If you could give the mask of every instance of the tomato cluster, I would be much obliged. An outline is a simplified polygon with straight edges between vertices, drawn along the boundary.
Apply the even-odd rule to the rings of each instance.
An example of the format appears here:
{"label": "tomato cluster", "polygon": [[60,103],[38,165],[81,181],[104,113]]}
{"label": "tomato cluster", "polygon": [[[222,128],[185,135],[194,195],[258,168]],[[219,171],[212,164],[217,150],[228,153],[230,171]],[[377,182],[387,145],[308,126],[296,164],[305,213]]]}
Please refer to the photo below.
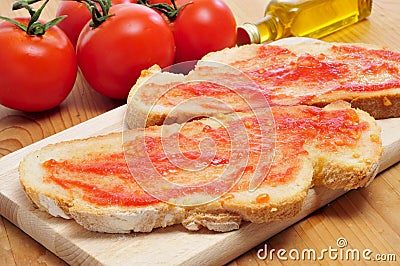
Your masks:
{"label": "tomato cluster", "polygon": [[[234,46],[236,42],[236,24],[234,16],[223,0],[159,0],[140,1],[132,0],[112,0],[112,7],[107,11],[110,16],[96,28],[87,23],[89,12],[85,14],[79,14],[84,11],[82,3],[66,1],[61,2],[57,14],[70,16],[58,25],[70,36],[71,40],[76,46],[78,63],[83,75],[92,88],[109,97],[119,99],[126,98],[130,89],[140,75],[140,71],[156,64],[163,68],[172,64],[199,59],[207,53]],[[173,16],[168,16],[168,10],[173,12]],[[104,8],[100,9],[104,15]]]}
{"label": "tomato cluster", "polygon": [[[40,36],[29,34],[8,21],[0,22],[0,47],[9,47],[13,50],[0,49],[0,57],[3,61],[0,67],[0,104],[13,108],[26,111],[42,111],[56,106],[66,98],[74,84],[78,66],[85,79],[91,87],[106,96],[117,99],[125,99],[142,70],[156,64],[163,68],[179,62],[198,60],[207,53],[234,46],[236,42],[236,24],[233,14],[223,0],[92,0],[88,1],[62,0],[59,5],[56,16],[65,16],[57,25],[49,28]],[[30,73],[27,79],[21,78],[24,73]],[[29,24],[29,20],[21,19],[21,23]],[[16,40],[21,42],[14,46]],[[29,0],[33,2],[42,0]]]}

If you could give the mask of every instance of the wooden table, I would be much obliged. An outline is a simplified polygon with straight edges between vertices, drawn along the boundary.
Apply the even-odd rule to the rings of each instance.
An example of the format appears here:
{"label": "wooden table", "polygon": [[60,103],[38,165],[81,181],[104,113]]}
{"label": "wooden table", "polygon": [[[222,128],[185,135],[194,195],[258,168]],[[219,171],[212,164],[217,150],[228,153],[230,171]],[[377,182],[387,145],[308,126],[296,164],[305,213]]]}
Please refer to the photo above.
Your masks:
{"label": "wooden table", "polygon": [[[240,254],[230,265],[279,265],[289,263],[278,258],[276,251],[272,258],[263,259],[265,248],[269,251],[283,249],[288,252],[295,249],[301,251],[306,249],[320,251],[331,248],[337,248],[337,241],[343,238],[347,241],[348,247],[362,251],[368,249],[372,251],[372,255],[380,254],[388,260],[400,259],[400,164],[397,164],[379,175],[369,187],[350,192],[287,229],[260,244],[244,254]],[[123,104],[124,102],[111,100],[93,91],[81,78],[79,73],[74,89],[68,98],[59,107],[46,112],[31,114],[16,111],[0,106],[0,157],[110,110]],[[400,5],[398,0],[374,0],[373,13],[368,19],[324,38],[327,41],[362,42],[383,45],[400,52]],[[64,265],[65,263],[6,219],[0,216],[0,265]],[[268,1],[262,0],[243,1],[239,0],[226,0],[237,17],[237,22],[254,21],[262,17],[263,11]],[[26,12],[11,12],[12,0],[0,0],[0,15],[7,16],[22,15]],[[54,16],[59,0],[51,0],[43,13],[43,18],[50,18]],[[334,262],[327,253],[323,262],[328,265]],[[365,262],[361,260],[357,264]]]}

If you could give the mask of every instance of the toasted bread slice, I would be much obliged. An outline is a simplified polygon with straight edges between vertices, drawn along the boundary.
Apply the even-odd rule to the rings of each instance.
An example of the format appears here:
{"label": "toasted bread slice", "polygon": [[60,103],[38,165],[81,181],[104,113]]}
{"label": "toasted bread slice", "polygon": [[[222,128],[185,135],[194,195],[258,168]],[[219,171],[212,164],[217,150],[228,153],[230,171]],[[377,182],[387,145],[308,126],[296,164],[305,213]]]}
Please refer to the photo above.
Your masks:
{"label": "toasted bread slice", "polygon": [[[361,43],[333,43],[318,41],[303,41],[296,43],[297,38],[293,38],[293,44],[289,41],[281,41],[269,46],[263,45],[252,45],[234,48],[208,54],[200,62],[199,67],[203,62],[214,61],[225,63],[239,69],[256,81],[271,97],[271,104],[286,105],[287,101],[293,103],[297,99],[299,104],[323,106],[334,101],[343,100],[350,102],[353,107],[359,108],[367,112],[377,119],[400,116],[400,53],[388,50],[376,45]],[[289,99],[284,98],[289,95]]]}
{"label": "toasted bread slice", "polygon": [[269,114],[265,112],[241,113],[212,117],[181,124],[154,126],[80,140],[67,141],[47,146],[26,156],[19,166],[21,183],[28,196],[40,209],[48,211],[51,215],[66,218],[72,218],[89,230],[113,233],[148,232],[156,228],[182,223],[188,230],[198,230],[203,227],[217,231],[228,231],[238,229],[242,220],[258,223],[291,218],[299,212],[309,189],[313,184],[348,189],[366,185],[374,176],[382,150],[379,130],[373,118],[363,111],[352,109],[347,103],[339,102],[323,108],[306,106],[274,107]]}
{"label": "toasted bread slice", "polygon": [[[365,44],[332,43],[310,40],[306,42],[283,41],[266,45],[248,45],[226,49],[208,54],[198,62],[194,70],[186,76],[162,72],[156,65],[144,72],[132,90],[128,99],[128,112],[127,121],[130,126],[136,127],[136,122],[146,120],[145,125],[161,125],[166,117],[170,116],[172,122],[195,116],[208,115],[212,113],[227,113],[231,110],[248,111],[266,105],[253,99],[264,99],[270,106],[291,105],[313,105],[321,107],[338,100],[343,100],[351,103],[353,107],[364,110],[377,119],[400,116],[400,53],[386,50],[381,47]],[[205,96],[223,104],[206,104]],[[180,103],[197,98],[195,104],[185,106]],[[223,85],[211,87],[207,85],[200,86],[201,81],[205,84],[210,82]],[[239,86],[243,84],[244,76],[248,78],[245,91]],[[177,83],[186,83],[188,86],[178,86]],[[158,72],[156,80],[151,76]],[[175,115],[170,115],[173,110]]]}

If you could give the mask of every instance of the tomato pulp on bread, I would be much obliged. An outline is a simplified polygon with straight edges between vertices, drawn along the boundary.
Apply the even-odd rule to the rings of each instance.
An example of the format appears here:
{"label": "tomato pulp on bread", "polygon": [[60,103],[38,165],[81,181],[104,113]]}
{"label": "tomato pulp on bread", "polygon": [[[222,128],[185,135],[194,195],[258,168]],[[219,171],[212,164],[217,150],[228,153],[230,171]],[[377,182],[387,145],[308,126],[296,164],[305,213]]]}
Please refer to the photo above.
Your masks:
{"label": "tomato pulp on bread", "polygon": [[[79,195],[83,195],[83,199],[100,206],[116,205],[121,206],[145,206],[160,202],[159,198],[144,190],[134,173],[156,173],[159,178],[178,185],[170,189],[166,188],[162,193],[172,198],[199,193],[208,193],[212,195],[228,193],[224,200],[234,199],[234,191],[247,191],[257,168],[265,162],[260,160],[260,153],[263,149],[273,156],[270,166],[261,168],[264,172],[261,187],[291,182],[299,171],[302,157],[309,155],[305,145],[313,145],[317,150],[334,152],[356,146],[361,136],[369,127],[367,123],[360,121],[356,111],[352,109],[328,110],[307,106],[283,107],[272,108],[273,118],[261,118],[251,114],[246,114],[226,120],[223,126],[216,123],[204,122],[209,120],[191,121],[179,127],[177,131],[161,134],[163,127],[150,127],[142,130],[144,134],[135,136],[125,144],[129,150],[121,150],[112,154],[89,153],[80,158],[73,158],[62,160],[47,159],[42,165],[46,171],[45,182],[56,184]],[[266,203],[269,195],[264,195],[255,199],[256,203]],[[231,174],[222,179],[218,178],[232,166]],[[147,169],[146,160],[150,161],[152,169]],[[154,180],[150,180],[156,189],[160,189]],[[234,157],[245,155],[245,165],[241,158]],[[236,137],[229,133],[240,131]],[[205,156],[206,160],[198,160]],[[195,166],[189,163],[195,161]],[[272,134],[266,136],[265,132]]]}
{"label": "tomato pulp on bread", "polygon": [[313,54],[305,53],[297,54],[285,48],[271,45],[264,45],[259,48],[255,57],[232,63],[233,67],[240,69],[259,85],[266,95],[270,95],[271,105],[307,104],[317,96],[341,91],[352,92],[367,92],[384,90],[400,87],[400,53],[385,50],[369,49],[351,45],[345,46],[333,46],[325,53]]}

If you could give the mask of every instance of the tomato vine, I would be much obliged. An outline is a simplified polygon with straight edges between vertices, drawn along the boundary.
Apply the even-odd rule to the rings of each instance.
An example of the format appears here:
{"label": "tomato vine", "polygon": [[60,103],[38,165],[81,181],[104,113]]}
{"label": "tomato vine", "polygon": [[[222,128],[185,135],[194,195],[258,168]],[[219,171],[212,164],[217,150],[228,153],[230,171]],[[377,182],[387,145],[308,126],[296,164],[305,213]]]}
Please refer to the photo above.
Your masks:
{"label": "tomato vine", "polygon": [[179,7],[177,5],[175,1],[176,0],[169,0],[171,1],[171,5],[164,3],[158,3],[152,4],[147,0],[137,0],[137,4],[141,4],[154,9],[160,12],[166,16],[169,20],[170,21],[174,21],[178,15],[182,8],[189,4],[191,4],[194,2],[189,2]]}
{"label": "tomato vine", "polygon": [[[90,27],[92,28],[96,28],[98,27],[110,17],[114,15],[115,14],[109,14],[110,6],[111,8],[112,4],[111,0],[76,0],[74,1],[79,2],[85,4],[89,10],[92,16],[92,19],[90,23]],[[99,5],[100,9],[97,7],[96,3]]]}
{"label": "tomato vine", "polygon": [[41,1],[42,0],[21,0],[14,3],[11,10],[27,9],[30,15],[30,19],[27,25],[25,25],[16,20],[2,16],[0,16],[0,19],[5,20],[15,25],[28,34],[34,36],[40,36],[44,34],[51,27],[57,24],[63,20],[67,16],[61,16],[49,21],[49,22],[45,23],[39,22],[39,18],[44,8],[50,0],[47,0],[42,4],[38,10],[34,10],[31,6],[31,4]]}

